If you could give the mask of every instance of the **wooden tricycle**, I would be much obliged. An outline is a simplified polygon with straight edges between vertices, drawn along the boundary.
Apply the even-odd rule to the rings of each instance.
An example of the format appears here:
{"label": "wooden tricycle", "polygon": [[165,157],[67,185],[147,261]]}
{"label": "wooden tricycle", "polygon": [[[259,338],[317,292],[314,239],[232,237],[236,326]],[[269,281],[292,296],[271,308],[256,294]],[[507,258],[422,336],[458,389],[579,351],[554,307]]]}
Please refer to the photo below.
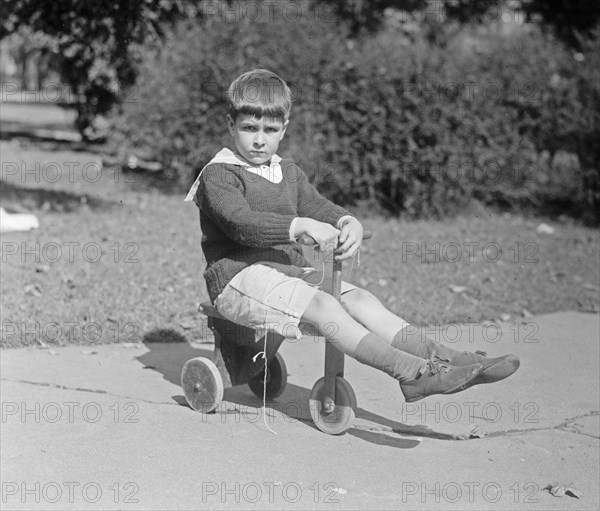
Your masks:
{"label": "wooden tricycle", "polygon": [[[188,403],[192,409],[204,413],[214,412],[222,402],[224,389],[246,383],[257,397],[273,400],[280,396],[285,389],[287,381],[287,367],[278,349],[285,338],[279,334],[269,331],[266,338],[256,342],[254,330],[236,324],[226,319],[209,303],[201,303],[198,309],[208,317],[208,327],[213,331],[215,342],[213,360],[203,357],[192,358],[184,365],[181,376],[182,387]],[[322,431],[329,434],[341,434],[347,431],[354,422],[357,403],[355,394],[350,384],[344,378],[344,355],[333,343],[325,342],[325,375],[313,385],[309,401],[310,412],[315,425]],[[324,284],[324,290],[340,300],[343,263],[332,258],[332,276]],[[304,246],[315,246],[316,242],[311,237],[304,235],[297,241]],[[370,239],[371,233],[365,231],[363,239]],[[258,355],[264,350],[264,357]]]}

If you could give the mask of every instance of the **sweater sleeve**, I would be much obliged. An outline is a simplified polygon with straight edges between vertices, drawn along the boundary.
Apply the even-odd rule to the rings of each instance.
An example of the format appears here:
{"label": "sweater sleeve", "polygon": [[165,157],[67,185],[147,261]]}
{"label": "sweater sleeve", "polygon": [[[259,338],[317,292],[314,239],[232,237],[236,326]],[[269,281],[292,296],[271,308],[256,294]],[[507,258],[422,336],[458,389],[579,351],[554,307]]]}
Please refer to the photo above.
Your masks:
{"label": "sweater sleeve", "polygon": [[313,185],[308,180],[307,176],[302,170],[298,168],[298,173],[299,177],[298,184],[298,200],[297,209],[300,216],[312,218],[319,221],[331,224],[337,227],[339,220],[344,216],[350,216],[349,212],[345,209],[333,203],[321,195]]}
{"label": "sweater sleeve", "polygon": [[[238,244],[250,247],[266,247],[290,242],[289,231],[295,215],[285,215],[269,212],[262,212],[252,211],[242,192],[243,186],[235,174],[226,171],[221,167],[216,165],[208,167],[204,170],[196,196],[196,202],[202,214],[208,216],[224,233],[227,237]],[[224,172],[227,172],[226,178]]]}

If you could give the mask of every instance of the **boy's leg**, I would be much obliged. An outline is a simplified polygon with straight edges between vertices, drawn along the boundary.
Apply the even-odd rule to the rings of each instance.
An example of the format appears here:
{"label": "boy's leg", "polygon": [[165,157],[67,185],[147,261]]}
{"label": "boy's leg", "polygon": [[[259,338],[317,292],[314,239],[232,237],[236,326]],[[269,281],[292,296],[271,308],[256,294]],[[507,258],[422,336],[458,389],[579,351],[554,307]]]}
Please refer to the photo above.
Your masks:
{"label": "boy's leg", "polygon": [[369,365],[375,364],[361,360],[365,345],[363,341],[367,339],[366,344],[372,344],[372,352],[383,355],[381,367],[375,367],[386,372],[397,379],[409,380],[414,378],[425,369],[427,361],[410,354],[394,349],[386,342],[380,339],[348,314],[337,300],[327,293],[318,292],[309,304],[302,317],[302,321],[315,325],[321,334],[329,341],[335,344],[343,353]]}
{"label": "boy's leg", "polygon": [[430,359],[435,356],[455,366],[465,366],[478,363],[483,364],[483,371],[471,384],[490,383],[506,378],[515,372],[521,363],[516,355],[508,355],[492,358],[487,357],[485,352],[478,352],[458,351],[442,344],[428,339],[420,332],[412,328],[406,328],[409,324],[391,312],[372,294],[360,288],[356,288],[342,295],[342,301],[351,316],[393,347],[424,359]]}
{"label": "boy's leg", "polygon": [[[341,300],[349,315],[369,330],[390,344],[398,332],[409,326],[409,323],[388,310],[373,294],[360,288],[356,288],[341,295]],[[411,346],[407,349],[397,348],[419,357],[428,359],[426,352],[422,350],[413,350]]]}
{"label": "boy's leg", "polygon": [[362,363],[381,370],[398,380],[406,401],[412,402],[433,394],[457,392],[464,389],[478,375],[482,368],[480,364],[458,367],[423,359],[397,349],[368,330],[349,315],[335,298],[320,291],[315,295],[302,316],[302,321],[316,325],[320,332],[328,341],[335,342],[341,351]]}

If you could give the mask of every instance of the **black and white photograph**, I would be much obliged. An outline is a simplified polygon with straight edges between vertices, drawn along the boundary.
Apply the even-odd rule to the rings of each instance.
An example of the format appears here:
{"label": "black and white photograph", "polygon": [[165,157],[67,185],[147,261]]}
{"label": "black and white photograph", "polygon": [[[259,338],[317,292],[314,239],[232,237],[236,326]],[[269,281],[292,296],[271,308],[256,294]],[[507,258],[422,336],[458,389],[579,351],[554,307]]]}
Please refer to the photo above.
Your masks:
{"label": "black and white photograph", "polygon": [[4,510],[599,510],[600,504],[600,2],[583,0],[2,0],[0,20],[0,507]]}

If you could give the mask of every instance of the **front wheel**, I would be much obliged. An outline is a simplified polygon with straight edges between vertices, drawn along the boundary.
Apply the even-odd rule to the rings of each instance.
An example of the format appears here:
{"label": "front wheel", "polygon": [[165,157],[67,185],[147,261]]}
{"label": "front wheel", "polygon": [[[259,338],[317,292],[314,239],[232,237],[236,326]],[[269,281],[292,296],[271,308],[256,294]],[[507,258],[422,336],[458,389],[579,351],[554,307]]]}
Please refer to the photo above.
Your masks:
{"label": "front wheel", "polygon": [[311,416],[318,429],[328,434],[337,435],[344,433],[351,428],[355,418],[355,410],[357,406],[356,396],[350,384],[343,377],[337,376],[335,390],[335,408],[331,413],[327,413],[324,408],[324,386],[325,378],[323,377],[316,382],[311,392],[309,404]]}

